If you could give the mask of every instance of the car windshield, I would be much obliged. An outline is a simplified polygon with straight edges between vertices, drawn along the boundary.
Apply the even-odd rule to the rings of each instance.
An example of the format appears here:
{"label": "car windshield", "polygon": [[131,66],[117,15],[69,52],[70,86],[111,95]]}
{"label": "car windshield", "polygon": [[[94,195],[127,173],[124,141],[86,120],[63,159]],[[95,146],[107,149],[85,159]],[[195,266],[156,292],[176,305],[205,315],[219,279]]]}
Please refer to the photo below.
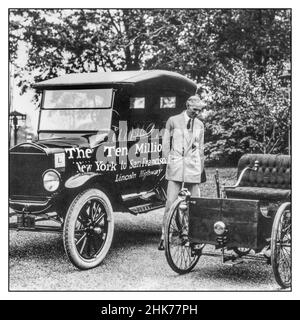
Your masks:
{"label": "car windshield", "polygon": [[105,130],[110,128],[112,109],[112,89],[83,89],[81,90],[46,90],[44,93],[44,97],[41,112],[39,130],[60,131],[92,131]]}

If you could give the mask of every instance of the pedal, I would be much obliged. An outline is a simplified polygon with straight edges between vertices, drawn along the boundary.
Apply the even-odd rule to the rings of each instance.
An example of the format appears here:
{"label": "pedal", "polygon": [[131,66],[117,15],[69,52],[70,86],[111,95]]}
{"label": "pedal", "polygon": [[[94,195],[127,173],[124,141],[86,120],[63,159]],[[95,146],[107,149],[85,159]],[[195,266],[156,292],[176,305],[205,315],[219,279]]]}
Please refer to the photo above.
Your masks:
{"label": "pedal", "polygon": [[197,256],[202,255],[203,250],[204,246],[203,244],[197,244],[193,243],[195,244],[191,244],[191,246],[190,246],[192,250],[192,256]]}

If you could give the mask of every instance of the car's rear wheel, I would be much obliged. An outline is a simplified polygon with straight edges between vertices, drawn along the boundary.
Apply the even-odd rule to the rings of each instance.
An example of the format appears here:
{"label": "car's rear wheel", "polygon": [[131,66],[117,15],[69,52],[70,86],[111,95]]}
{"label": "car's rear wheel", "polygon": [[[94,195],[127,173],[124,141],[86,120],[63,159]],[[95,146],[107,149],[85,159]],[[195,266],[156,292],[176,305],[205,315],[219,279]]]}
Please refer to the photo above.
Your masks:
{"label": "car's rear wheel", "polygon": [[79,269],[89,269],[97,266],[103,261],[109,250],[112,242],[114,230],[113,210],[110,202],[108,198],[101,190],[93,188],[84,191],[77,195],[71,204],[66,215],[63,232],[63,240],[66,253],[71,262]]}

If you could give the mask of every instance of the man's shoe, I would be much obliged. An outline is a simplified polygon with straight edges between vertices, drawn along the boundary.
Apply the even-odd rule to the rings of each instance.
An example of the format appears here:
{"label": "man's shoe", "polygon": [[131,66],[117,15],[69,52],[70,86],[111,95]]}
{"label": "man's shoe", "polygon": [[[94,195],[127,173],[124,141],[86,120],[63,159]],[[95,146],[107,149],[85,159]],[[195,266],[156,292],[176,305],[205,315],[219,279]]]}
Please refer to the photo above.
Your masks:
{"label": "man's shoe", "polygon": [[165,250],[164,243],[164,241],[165,240],[161,239],[158,246],[158,250],[162,251]]}

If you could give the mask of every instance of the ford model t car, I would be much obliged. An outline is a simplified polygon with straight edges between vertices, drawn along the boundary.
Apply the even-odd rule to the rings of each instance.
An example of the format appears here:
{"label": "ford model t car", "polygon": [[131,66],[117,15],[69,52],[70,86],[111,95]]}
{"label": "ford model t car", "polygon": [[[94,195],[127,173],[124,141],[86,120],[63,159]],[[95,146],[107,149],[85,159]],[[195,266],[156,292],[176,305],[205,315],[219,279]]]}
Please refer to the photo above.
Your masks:
{"label": "ford model t car", "polygon": [[132,71],[65,75],[35,84],[35,88],[43,93],[40,110],[37,141],[30,143],[24,143],[14,146],[9,152],[10,172],[9,197],[10,215],[18,217],[11,219],[10,227],[19,230],[50,232],[62,232],[65,250],[71,262],[80,269],[87,269],[97,266],[105,257],[111,245],[114,231],[114,211],[126,211],[136,215],[164,206],[165,199],[164,186],[164,175],[166,163],[161,154],[161,140],[165,122],[171,115],[179,113],[183,108],[187,97],[195,93],[197,87],[193,82],[177,73],[155,70],[151,71]]}
{"label": "ford model t car", "polygon": [[189,272],[194,268],[202,255],[221,256],[222,262],[233,265],[241,263],[246,259],[258,259],[271,264],[276,281],[283,288],[289,288],[291,284],[291,173],[290,155],[247,154],[241,158],[238,165],[238,182],[233,186],[223,186],[220,191],[218,175],[216,175],[218,198],[209,198],[191,197],[187,190],[183,189],[170,210],[165,228],[166,257],[170,266],[176,273],[183,274]]}

